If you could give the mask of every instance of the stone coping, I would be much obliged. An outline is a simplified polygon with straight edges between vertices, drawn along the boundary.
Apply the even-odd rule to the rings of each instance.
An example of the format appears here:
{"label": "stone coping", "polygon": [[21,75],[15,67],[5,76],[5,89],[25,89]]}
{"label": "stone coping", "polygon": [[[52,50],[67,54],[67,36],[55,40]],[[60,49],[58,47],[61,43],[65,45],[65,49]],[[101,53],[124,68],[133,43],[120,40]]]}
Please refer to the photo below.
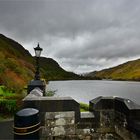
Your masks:
{"label": "stone coping", "polygon": [[91,112],[81,112],[81,118],[95,118],[95,115]]}
{"label": "stone coping", "polygon": [[[109,106],[110,104],[112,105],[112,109],[114,109],[118,108],[118,107],[121,103],[121,107],[123,104],[123,108],[124,107],[128,110],[140,110],[140,105],[137,104],[129,99],[128,99],[117,97],[111,96],[113,97],[106,97],[100,96],[90,101],[89,102],[90,105],[93,104],[93,108],[96,110],[97,109],[107,109],[107,105]],[[109,102],[110,100],[110,103]]]}
{"label": "stone coping", "polygon": [[126,99],[117,97],[114,99],[124,103],[127,107],[129,110],[138,109],[140,109],[140,105],[137,104],[129,99]]}
{"label": "stone coping", "polygon": [[[45,101],[50,100],[75,100],[71,97],[53,97],[39,96],[39,97],[33,94],[30,94],[26,96],[23,100],[23,101],[28,100],[47,100]],[[79,103],[76,101],[75,101],[75,102]]]}

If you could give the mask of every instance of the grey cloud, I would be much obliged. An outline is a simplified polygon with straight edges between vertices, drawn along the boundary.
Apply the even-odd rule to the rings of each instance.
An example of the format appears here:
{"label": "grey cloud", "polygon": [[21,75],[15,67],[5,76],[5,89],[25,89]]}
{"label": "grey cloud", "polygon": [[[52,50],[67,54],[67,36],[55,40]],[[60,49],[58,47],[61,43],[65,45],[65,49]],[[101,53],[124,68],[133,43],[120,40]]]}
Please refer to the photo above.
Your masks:
{"label": "grey cloud", "polygon": [[4,1],[0,1],[0,31],[5,34],[22,43],[25,48],[30,50],[33,54],[33,48],[37,43],[39,41],[43,50],[43,56],[52,57],[58,61],[62,66],[68,70],[73,71],[80,72],[84,71],[89,71],[106,67],[112,66],[128,60],[131,58],[138,58],[140,53],[140,40],[139,42],[140,30],[139,26],[140,24],[140,1],[138,0],[133,1],[125,0],[116,0],[118,1],[110,0],[66,0],[40,0],[42,1],[34,0],[29,1],[25,0],[17,1],[19,0],[6,0]]}

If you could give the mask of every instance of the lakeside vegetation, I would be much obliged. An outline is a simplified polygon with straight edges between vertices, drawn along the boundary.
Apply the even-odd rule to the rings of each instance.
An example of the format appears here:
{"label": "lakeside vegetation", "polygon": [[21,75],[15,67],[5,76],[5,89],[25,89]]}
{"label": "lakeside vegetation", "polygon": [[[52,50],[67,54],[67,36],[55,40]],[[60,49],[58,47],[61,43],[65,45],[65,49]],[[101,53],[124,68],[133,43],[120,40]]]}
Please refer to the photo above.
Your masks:
{"label": "lakeside vegetation", "polygon": [[46,90],[45,96],[46,96],[50,97],[55,95],[57,90],[48,90],[47,92]]}

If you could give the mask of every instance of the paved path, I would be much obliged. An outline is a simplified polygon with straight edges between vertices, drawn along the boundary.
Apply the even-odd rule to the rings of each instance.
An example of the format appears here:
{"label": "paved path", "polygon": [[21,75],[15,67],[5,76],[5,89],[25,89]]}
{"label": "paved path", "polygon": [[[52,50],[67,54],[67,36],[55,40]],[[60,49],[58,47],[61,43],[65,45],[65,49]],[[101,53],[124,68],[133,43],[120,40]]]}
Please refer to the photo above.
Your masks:
{"label": "paved path", "polygon": [[13,120],[7,120],[9,121],[4,121],[0,122],[0,140],[13,140]]}

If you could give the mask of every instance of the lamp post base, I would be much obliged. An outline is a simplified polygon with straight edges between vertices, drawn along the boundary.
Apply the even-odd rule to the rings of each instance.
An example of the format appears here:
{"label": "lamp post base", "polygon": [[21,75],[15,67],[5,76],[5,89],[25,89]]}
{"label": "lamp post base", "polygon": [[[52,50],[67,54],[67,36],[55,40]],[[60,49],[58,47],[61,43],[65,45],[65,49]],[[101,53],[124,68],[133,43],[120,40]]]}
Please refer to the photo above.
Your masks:
{"label": "lamp post base", "polygon": [[27,90],[27,94],[29,94],[33,89],[37,87],[41,89],[43,93],[43,96],[45,96],[46,88],[46,82],[43,80],[31,80],[28,85]]}

